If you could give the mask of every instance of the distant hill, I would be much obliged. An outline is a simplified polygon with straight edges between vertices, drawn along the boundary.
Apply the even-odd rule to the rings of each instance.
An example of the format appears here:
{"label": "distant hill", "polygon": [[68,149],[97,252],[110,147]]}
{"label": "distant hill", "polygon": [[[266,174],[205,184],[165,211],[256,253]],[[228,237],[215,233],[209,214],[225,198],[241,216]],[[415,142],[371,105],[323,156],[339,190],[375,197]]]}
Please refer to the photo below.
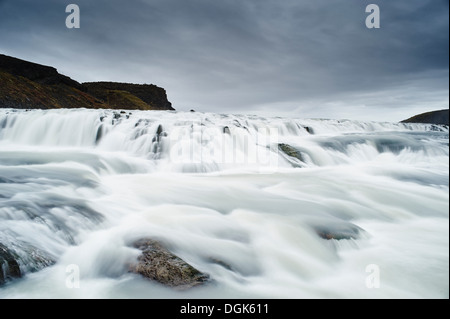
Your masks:
{"label": "distant hill", "polygon": [[420,114],[412,117],[408,119],[401,121],[403,123],[426,123],[430,124],[449,125],[449,111],[450,110],[446,109],[444,110],[434,111]]}
{"label": "distant hill", "polygon": [[106,82],[80,83],[64,75],[58,73],[55,68],[34,63],[0,54],[0,108],[38,109],[63,108],[96,108],[142,110],[174,110],[171,104],[167,99],[166,90],[155,85]]}

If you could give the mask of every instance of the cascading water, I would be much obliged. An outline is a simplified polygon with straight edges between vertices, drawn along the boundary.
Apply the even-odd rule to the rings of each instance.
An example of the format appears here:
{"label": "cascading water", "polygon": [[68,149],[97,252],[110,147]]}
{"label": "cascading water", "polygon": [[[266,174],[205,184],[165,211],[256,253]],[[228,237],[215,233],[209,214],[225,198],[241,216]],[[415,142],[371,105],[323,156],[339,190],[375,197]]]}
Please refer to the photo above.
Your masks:
{"label": "cascading water", "polygon": [[[0,298],[186,298],[449,298],[449,165],[448,128],[434,125],[325,120],[311,120],[197,113],[91,110],[42,110],[24,111],[1,109],[0,115]],[[129,243],[147,237],[159,239],[169,244],[174,253],[212,278],[214,283],[186,291],[176,291],[131,273],[128,266],[141,253]],[[73,265],[80,273],[79,287],[69,286],[67,280]]]}

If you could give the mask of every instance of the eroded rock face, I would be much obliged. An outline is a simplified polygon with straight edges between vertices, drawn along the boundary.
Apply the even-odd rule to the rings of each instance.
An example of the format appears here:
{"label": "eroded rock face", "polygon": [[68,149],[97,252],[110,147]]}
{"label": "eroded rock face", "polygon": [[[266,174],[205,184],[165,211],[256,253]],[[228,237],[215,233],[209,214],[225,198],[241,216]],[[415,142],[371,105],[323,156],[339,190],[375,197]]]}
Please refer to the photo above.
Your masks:
{"label": "eroded rock face", "polygon": [[145,238],[137,241],[132,245],[136,248],[140,249],[142,253],[138,258],[137,263],[131,266],[131,271],[139,274],[151,280],[154,280],[164,285],[181,290],[189,289],[193,287],[201,285],[209,281],[209,276],[196,269],[172,253],[159,242],[152,239]]}

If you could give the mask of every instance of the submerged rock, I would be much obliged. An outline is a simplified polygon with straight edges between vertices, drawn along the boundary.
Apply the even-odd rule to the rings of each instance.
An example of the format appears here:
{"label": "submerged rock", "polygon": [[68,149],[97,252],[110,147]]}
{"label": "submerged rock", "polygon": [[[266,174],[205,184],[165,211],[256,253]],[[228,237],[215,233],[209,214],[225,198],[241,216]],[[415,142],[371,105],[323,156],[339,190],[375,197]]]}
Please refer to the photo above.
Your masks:
{"label": "submerged rock", "polygon": [[332,227],[322,226],[316,226],[315,229],[316,233],[322,238],[328,240],[342,240],[359,239],[362,229],[357,226],[352,224],[349,224],[344,227],[341,225]]}
{"label": "submerged rock", "polygon": [[226,125],[223,129],[223,133],[226,134],[230,135],[231,133],[230,128],[227,126]]}
{"label": "submerged rock", "polygon": [[230,271],[234,271],[233,267],[229,264],[220,259],[212,257],[211,257],[207,259],[209,260],[208,261],[214,264],[216,264]]}
{"label": "submerged rock", "polygon": [[103,136],[103,125],[100,125],[97,131],[96,137],[95,140],[95,144],[98,144]]}
{"label": "submerged rock", "polygon": [[139,274],[151,280],[154,280],[164,285],[174,288],[184,290],[206,283],[209,279],[209,275],[203,273],[193,267],[172,253],[159,242],[148,238],[136,241],[133,245],[136,248],[140,249],[142,253],[138,258],[137,263],[131,266],[131,271]]}

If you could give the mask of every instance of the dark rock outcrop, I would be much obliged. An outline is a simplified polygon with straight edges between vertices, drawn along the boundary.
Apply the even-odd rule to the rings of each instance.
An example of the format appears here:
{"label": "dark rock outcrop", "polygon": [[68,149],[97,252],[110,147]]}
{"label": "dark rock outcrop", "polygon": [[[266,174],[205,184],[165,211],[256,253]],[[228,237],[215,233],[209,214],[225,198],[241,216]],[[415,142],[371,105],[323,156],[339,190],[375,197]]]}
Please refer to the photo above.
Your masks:
{"label": "dark rock outcrop", "polygon": [[174,110],[167,98],[166,91],[154,85],[144,85],[108,82],[85,83],[81,84],[74,80],[57,72],[55,68],[30,62],[0,54],[0,108],[37,109],[68,108],[95,108],[141,110]]}
{"label": "dark rock outcrop", "polygon": [[164,285],[181,290],[189,289],[190,288],[201,285],[209,281],[209,276],[199,271],[172,253],[159,242],[152,239],[145,238],[137,241],[132,245],[136,248],[140,249],[142,253],[138,258],[138,262],[130,267],[131,272],[137,273],[151,280],[154,280]]}
{"label": "dark rock outcrop", "polygon": [[20,278],[22,276],[21,274],[20,267],[17,261],[17,256],[11,251],[6,247],[0,243],[0,286],[4,284],[5,282],[16,278]]}
{"label": "dark rock outcrop", "polygon": [[424,123],[428,124],[445,125],[449,126],[449,111],[447,108],[446,110],[442,110],[424,113],[417,115],[405,120],[401,121],[403,123]]}
{"label": "dark rock outcrop", "polygon": [[95,98],[80,90],[62,83],[49,85],[36,82],[24,77],[11,74],[4,71],[0,67],[0,108],[36,109],[71,108],[109,108],[107,105],[95,99]]}
{"label": "dark rock outcrop", "polygon": [[54,85],[63,84],[68,86],[73,87],[79,90],[84,90],[81,84],[77,82],[66,76],[59,74],[55,68],[34,63],[0,54],[0,69],[15,76],[18,76],[26,78],[34,82],[45,85]]}
{"label": "dark rock outcrop", "polygon": [[36,272],[55,263],[55,259],[47,253],[27,243],[22,242],[18,242],[7,246],[1,243],[0,244],[0,286],[9,281],[22,277],[28,273]]}

